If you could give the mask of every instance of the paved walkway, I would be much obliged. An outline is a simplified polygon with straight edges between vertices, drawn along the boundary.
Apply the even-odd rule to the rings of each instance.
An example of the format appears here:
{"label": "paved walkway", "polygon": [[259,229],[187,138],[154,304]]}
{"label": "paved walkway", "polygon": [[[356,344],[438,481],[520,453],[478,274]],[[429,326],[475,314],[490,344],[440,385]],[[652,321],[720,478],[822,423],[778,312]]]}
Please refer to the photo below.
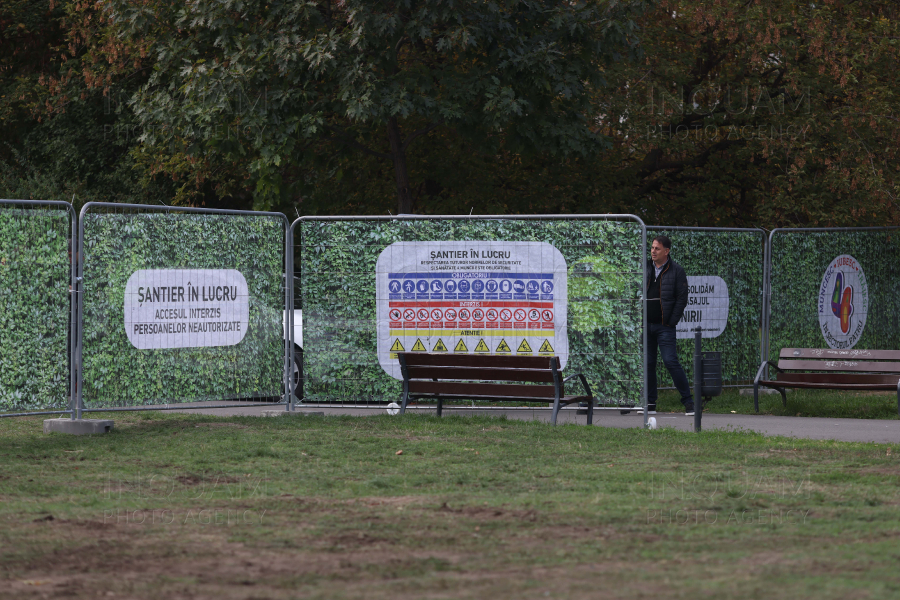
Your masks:
{"label": "paved walkway", "polygon": [[[702,425],[704,429],[725,429],[754,431],[771,436],[783,436],[812,439],[826,439],[857,442],[900,443],[900,420],[877,420],[768,416],[704,413]],[[506,416],[511,419],[550,421],[550,411],[546,409],[513,409],[503,408],[445,409],[445,414]],[[623,416],[618,410],[596,410],[593,423],[598,426],[622,428],[643,427],[642,415],[632,412]],[[213,414],[220,416],[261,416],[264,411],[271,411],[274,407],[241,407],[198,410],[190,408],[203,405],[198,403],[176,411],[181,412]],[[341,415],[369,416],[384,413],[386,408],[371,408],[298,406],[296,411]],[[658,426],[688,431],[692,430],[694,418],[674,413],[661,413],[656,415]],[[585,424],[586,416],[577,414],[575,408],[562,410],[559,416],[559,423]],[[420,412],[434,414],[434,408],[410,408],[409,412]]]}

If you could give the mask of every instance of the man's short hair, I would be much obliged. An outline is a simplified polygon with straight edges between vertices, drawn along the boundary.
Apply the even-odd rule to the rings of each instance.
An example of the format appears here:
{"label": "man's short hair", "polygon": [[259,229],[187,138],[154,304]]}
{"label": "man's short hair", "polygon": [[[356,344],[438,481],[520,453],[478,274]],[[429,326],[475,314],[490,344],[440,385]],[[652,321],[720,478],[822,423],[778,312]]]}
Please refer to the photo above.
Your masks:
{"label": "man's short hair", "polygon": [[664,248],[671,250],[671,239],[664,235],[660,235],[655,237],[654,237],[650,244],[654,241],[658,241]]}

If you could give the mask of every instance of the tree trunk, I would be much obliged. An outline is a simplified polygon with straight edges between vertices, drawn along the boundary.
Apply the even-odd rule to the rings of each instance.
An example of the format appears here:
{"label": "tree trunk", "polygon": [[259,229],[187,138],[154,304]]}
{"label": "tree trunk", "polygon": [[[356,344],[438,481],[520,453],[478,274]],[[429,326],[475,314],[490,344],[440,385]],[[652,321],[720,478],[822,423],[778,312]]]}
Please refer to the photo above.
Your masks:
{"label": "tree trunk", "polygon": [[412,205],[412,199],[409,187],[409,181],[405,153],[401,137],[400,129],[396,119],[392,117],[388,120],[387,129],[391,152],[391,157],[394,165],[399,214],[410,214],[413,212]]}

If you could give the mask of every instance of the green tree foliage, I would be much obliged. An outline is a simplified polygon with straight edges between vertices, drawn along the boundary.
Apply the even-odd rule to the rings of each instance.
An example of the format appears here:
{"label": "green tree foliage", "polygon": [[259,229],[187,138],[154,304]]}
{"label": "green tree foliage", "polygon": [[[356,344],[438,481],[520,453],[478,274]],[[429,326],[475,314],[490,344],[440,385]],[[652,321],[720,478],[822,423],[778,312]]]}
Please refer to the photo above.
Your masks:
{"label": "green tree foliage", "polygon": [[[119,97],[104,96],[95,79],[82,77],[84,72],[90,74],[85,50],[99,40],[91,38],[97,33],[97,26],[82,27],[84,19],[74,4],[40,0],[12,0],[0,4],[0,159],[0,196],[10,198],[77,200],[78,204],[91,200],[127,202],[160,202],[172,196],[172,186],[162,181],[151,182],[137,169],[130,151],[138,142],[136,120]],[[135,88],[137,80],[123,81],[124,89]]]}
{"label": "green tree foliage", "polygon": [[639,63],[614,65],[619,92],[599,99],[607,134],[616,139],[615,150],[602,158],[602,172],[609,175],[600,193],[614,207],[639,206],[648,223],[722,225],[880,225],[898,222],[900,122],[897,109],[900,30],[900,10],[895,2],[832,0],[815,1],[739,0],[706,1],[666,0],[642,19],[645,59]]}
{"label": "green tree foliage", "polygon": [[154,60],[151,77],[134,98],[135,113],[144,126],[148,151],[168,155],[173,144],[206,176],[220,165],[234,165],[253,185],[255,208],[268,208],[291,191],[309,168],[312,154],[352,150],[391,165],[400,212],[413,210],[408,154],[427,143],[428,134],[444,127],[495,152],[500,144],[514,152],[537,150],[554,156],[593,155],[605,144],[589,120],[591,92],[603,86],[602,67],[632,49],[631,3],[595,1],[559,3],[519,0],[472,3],[430,0],[315,2],[216,2],[204,0],[187,4],[152,1],[139,4],[126,0],[110,0],[107,16],[118,38]]}

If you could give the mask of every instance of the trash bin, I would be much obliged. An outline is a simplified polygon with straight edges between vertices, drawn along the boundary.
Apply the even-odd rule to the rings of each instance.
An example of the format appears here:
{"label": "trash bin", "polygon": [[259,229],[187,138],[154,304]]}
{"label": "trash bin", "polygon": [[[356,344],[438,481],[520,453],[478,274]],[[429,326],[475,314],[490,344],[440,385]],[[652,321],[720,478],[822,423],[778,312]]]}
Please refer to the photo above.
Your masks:
{"label": "trash bin", "polygon": [[706,398],[722,395],[723,386],[722,381],[721,352],[702,352],[702,372],[701,395]]}

